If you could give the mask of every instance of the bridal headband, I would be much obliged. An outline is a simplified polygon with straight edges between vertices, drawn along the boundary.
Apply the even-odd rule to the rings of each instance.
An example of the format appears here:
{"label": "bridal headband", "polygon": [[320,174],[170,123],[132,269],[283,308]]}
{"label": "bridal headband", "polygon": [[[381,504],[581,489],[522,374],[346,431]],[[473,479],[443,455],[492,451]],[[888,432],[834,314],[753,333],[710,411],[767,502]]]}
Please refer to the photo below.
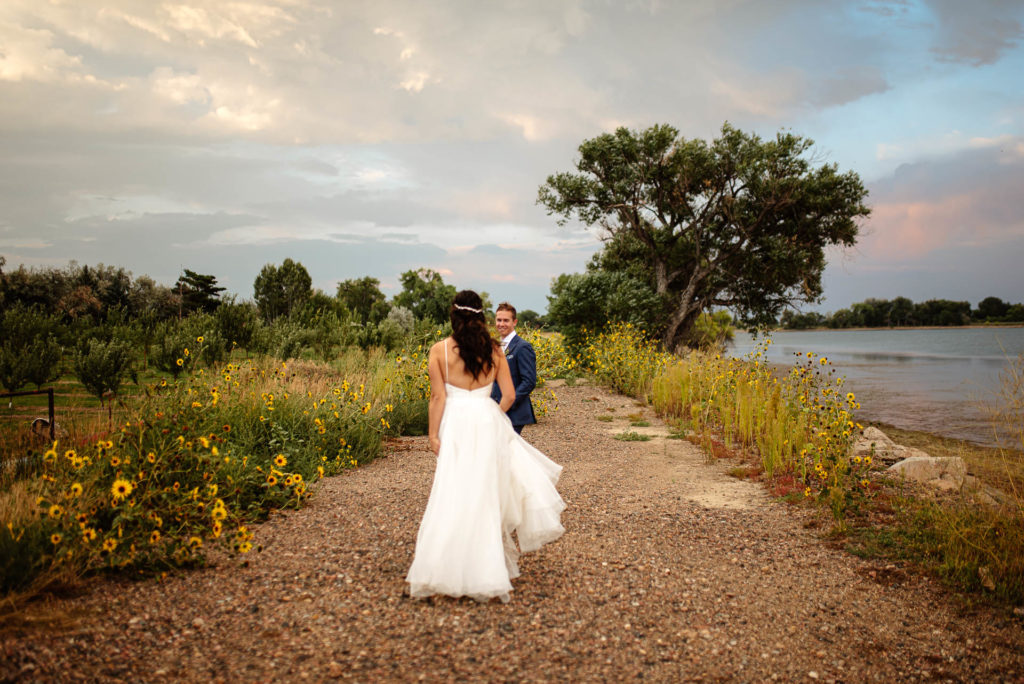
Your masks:
{"label": "bridal headband", "polygon": [[483,310],[482,309],[465,306],[457,304],[452,304],[455,308],[460,310],[467,311],[478,314],[482,314]]}

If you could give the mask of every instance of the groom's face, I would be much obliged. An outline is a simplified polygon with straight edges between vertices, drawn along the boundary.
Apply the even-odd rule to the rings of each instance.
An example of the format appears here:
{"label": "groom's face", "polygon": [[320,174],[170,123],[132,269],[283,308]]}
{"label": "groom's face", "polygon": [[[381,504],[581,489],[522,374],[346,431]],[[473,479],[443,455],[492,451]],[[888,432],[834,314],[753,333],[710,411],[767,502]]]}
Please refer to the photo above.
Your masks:
{"label": "groom's face", "polygon": [[512,316],[510,312],[506,310],[500,310],[496,312],[496,320],[495,325],[500,337],[504,338],[513,331],[517,322]]}

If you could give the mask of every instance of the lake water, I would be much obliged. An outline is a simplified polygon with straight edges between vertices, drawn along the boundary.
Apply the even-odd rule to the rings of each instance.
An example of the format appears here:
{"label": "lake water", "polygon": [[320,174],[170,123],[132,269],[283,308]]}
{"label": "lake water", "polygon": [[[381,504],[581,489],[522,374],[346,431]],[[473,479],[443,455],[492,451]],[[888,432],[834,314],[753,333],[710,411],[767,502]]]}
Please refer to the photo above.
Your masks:
{"label": "lake water", "polygon": [[[985,328],[783,331],[772,333],[768,359],[773,364],[791,365],[797,353],[814,352],[829,359],[861,403],[858,418],[886,422],[902,428],[922,431],[989,444],[995,440],[984,407],[993,403],[1001,386],[1000,376],[1011,360],[1024,353],[1024,328]],[[741,358],[755,346],[750,334],[738,332],[727,353]]]}

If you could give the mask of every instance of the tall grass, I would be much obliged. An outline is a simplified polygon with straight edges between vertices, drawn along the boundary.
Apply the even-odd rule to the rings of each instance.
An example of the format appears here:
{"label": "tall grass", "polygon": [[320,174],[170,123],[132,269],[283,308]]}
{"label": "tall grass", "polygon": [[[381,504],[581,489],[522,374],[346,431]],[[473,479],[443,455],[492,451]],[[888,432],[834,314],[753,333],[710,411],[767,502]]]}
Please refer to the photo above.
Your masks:
{"label": "tall grass", "polygon": [[250,523],[275,508],[299,506],[309,495],[309,485],[327,475],[365,463],[379,455],[386,437],[425,429],[427,396],[426,359],[422,344],[396,356],[350,349],[328,364],[306,361],[281,362],[266,358],[194,369],[175,380],[166,378],[145,385],[143,394],[129,401],[114,430],[97,438],[88,425],[51,445],[35,460],[32,476],[9,482],[0,498],[0,593],[31,592],[68,577],[103,568],[121,568],[146,572],[203,561],[206,547],[215,545],[237,554],[252,550]]}
{"label": "tall grass", "polygon": [[843,380],[837,376],[828,359],[810,352],[804,355],[788,375],[778,378],[764,361],[765,348],[756,349],[747,360],[732,359],[716,354],[694,351],[684,358],[666,354],[640,329],[623,323],[589,339],[584,360],[598,380],[616,391],[649,401],[662,416],[696,433],[704,446],[720,437],[727,447],[755,454],[768,478],[784,474],[801,483],[804,495],[829,504],[837,527],[844,528],[847,512],[871,494],[871,486],[866,476],[872,460],[849,456],[849,450],[857,426],[852,415],[857,405],[855,396],[842,390]]}

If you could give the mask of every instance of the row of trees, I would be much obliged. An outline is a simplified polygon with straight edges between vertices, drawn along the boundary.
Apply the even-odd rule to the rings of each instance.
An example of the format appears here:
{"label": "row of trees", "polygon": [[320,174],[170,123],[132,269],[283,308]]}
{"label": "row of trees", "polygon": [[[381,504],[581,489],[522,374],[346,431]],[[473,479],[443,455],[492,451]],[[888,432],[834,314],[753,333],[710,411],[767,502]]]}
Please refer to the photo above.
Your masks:
{"label": "row of trees", "polygon": [[829,314],[788,310],[781,315],[779,326],[788,329],[837,328],[848,328],[863,327],[873,328],[919,326],[957,326],[982,323],[1024,323],[1024,303],[1011,304],[997,297],[986,297],[973,310],[969,302],[937,299],[916,303],[905,297],[898,297],[892,300],[870,298]]}
{"label": "row of trees", "polygon": [[[5,260],[0,256],[0,384],[10,392],[30,383],[40,386],[71,370],[96,395],[116,394],[122,377],[132,375],[135,361],[177,375],[191,363],[210,363],[223,359],[234,348],[292,359],[307,350],[326,360],[341,346],[396,348],[420,328],[432,330],[447,320],[448,307],[457,290],[433,270],[421,269],[401,274],[402,290],[389,301],[376,278],[367,277],[342,281],[333,296],[313,288],[310,276],[302,264],[287,258],[281,265],[266,264],[254,280],[254,302],[224,295],[215,277],[186,269],[173,287],[161,286],[145,275],[135,279],[124,268],[70,264],[66,268],[18,269],[4,272]],[[182,359],[182,349],[192,348],[192,356]]]}

